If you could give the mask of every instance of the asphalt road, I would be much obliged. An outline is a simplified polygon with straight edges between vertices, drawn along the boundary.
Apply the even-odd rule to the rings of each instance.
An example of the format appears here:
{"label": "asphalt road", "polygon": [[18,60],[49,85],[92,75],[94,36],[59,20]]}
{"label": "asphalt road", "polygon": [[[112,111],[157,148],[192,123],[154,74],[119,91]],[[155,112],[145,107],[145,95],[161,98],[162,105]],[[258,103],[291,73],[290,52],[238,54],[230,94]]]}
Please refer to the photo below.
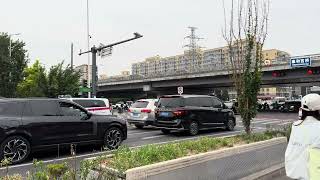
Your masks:
{"label": "asphalt road", "polygon": [[[174,132],[168,135],[164,135],[161,131],[155,128],[151,127],[147,127],[144,129],[137,129],[133,126],[129,126],[128,131],[128,139],[123,142],[123,145],[126,145],[130,147],[137,147],[149,144],[159,144],[183,140],[196,139],[203,136],[220,137],[230,136],[243,133],[244,129],[242,125],[241,119],[237,116],[237,125],[234,131],[226,131],[222,129],[218,129],[202,131],[196,136],[192,137],[178,132]],[[70,155],[70,149],[63,149],[58,151],[57,149],[52,149],[54,150],[40,152],[32,154],[30,160],[25,163],[11,166],[8,168],[10,174],[18,173],[24,175],[25,175],[27,171],[33,170],[32,159],[42,160],[44,164],[51,163],[57,163],[69,161]],[[294,121],[298,118],[296,113],[260,113],[252,122],[253,131],[258,132],[266,130],[266,128],[270,126],[275,127],[286,125]],[[101,153],[101,147],[95,146],[82,146],[77,148],[77,154],[74,158],[78,164],[75,166],[79,166],[81,160],[87,158],[97,156],[108,153],[109,152],[103,151]],[[0,168],[0,176],[4,175],[6,171],[6,168]],[[73,159],[72,162],[76,162]]]}

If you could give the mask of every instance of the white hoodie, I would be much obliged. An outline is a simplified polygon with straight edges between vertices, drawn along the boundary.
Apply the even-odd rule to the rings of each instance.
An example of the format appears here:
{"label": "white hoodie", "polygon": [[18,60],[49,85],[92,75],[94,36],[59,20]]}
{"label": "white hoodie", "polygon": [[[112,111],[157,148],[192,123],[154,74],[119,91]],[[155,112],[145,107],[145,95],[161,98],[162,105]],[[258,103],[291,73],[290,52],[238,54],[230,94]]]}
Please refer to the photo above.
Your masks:
{"label": "white hoodie", "polygon": [[309,180],[308,161],[309,163],[309,151],[308,153],[309,148],[320,148],[320,121],[311,116],[307,116],[304,121],[300,120],[293,123],[290,138],[285,154],[285,167],[287,176],[294,179]]}

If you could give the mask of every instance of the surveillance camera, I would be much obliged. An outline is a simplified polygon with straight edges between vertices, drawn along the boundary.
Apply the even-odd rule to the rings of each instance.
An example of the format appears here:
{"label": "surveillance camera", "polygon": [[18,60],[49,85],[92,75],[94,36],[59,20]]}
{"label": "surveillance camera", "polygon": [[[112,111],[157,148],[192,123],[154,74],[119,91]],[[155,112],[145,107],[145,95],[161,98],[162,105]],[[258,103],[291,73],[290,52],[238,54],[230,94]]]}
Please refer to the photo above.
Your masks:
{"label": "surveillance camera", "polygon": [[136,32],[135,31],[134,35],[137,39],[137,37],[142,37],[142,35]]}

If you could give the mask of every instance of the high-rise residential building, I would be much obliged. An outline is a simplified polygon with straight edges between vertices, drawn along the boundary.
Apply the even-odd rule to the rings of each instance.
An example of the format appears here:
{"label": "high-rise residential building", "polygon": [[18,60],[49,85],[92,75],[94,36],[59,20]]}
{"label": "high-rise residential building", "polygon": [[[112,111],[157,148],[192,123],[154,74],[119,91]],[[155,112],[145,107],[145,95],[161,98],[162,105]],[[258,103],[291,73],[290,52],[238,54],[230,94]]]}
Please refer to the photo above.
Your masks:
{"label": "high-rise residential building", "polygon": [[82,81],[85,80],[87,81],[89,79],[91,80],[92,75],[91,72],[92,68],[91,64],[89,67],[87,64],[83,64],[83,65],[76,66],[74,69],[76,70],[74,71],[79,71],[80,73],[80,82],[84,82]]}
{"label": "high-rise residential building", "polygon": [[264,65],[269,65],[278,64],[284,62],[288,62],[288,60],[290,56],[290,54],[284,51],[281,51],[277,49],[268,49],[270,50],[265,50],[261,53],[263,54]]}
{"label": "high-rise residential building", "polygon": [[[211,71],[224,69],[228,65],[229,61],[229,49],[226,45],[225,47],[203,50],[199,48],[195,51],[186,51],[182,54],[168,57],[160,57],[159,55],[145,59],[145,61],[132,64],[132,70],[131,68],[132,75],[137,76],[148,76],[172,74],[190,72],[199,70],[204,71]],[[282,51],[275,49],[268,50],[263,50],[263,60],[267,66],[266,61],[271,61],[269,65],[283,62],[288,61],[289,55],[287,52]],[[234,46],[235,53],[238,47]],[[195,55],[190,54],[195,52]]]}

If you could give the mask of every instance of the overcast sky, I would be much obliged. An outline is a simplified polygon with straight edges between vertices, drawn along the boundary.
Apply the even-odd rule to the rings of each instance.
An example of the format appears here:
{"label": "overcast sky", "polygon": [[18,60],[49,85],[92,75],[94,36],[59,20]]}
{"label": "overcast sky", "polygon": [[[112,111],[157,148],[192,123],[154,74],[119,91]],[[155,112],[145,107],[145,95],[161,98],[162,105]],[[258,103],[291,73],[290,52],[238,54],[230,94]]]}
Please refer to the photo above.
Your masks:
{"label": "overcast sky", "polygon": [[[106,44],[133,37],[132,32],[138,32],[145,36],[140,39],[115,47],[112,56],[102,59],[98,58],[97,62],[100,74],[114,75],[123,70],[131,70],[131,63],[141,61],[150,56],[159,55],[164,57],[183,53],[184,37],[189,34],[188,26],[198,26],[197,34],[205,39],[200,42],[203,47],[210,48],[224,46],[225,42],[222,36],[221,30],[223,23],[223,15],[222,0],[113,0],[89,0],[91,45]],[[13,37],[15,39],[19,38],[26,42],[31,64],[36,59],[40,59],[43,64],[50,66],[64,60],[69,63],[70,59],[70,45],[73,41],[75,50],[74,63],[76,65],[87,63],[87,55],[78,56],[79,49],[85,50],[87,46],[86,35],[86,0],[2,0],[0,10],[0,32],[21,33],[21,35]],[[271,0],[271,6],[269,30],[269,34],[266,44],[266,48],[275,48],[286,51],[293,55],[299,55],[315,53],[320,53],[320,0]]]}

